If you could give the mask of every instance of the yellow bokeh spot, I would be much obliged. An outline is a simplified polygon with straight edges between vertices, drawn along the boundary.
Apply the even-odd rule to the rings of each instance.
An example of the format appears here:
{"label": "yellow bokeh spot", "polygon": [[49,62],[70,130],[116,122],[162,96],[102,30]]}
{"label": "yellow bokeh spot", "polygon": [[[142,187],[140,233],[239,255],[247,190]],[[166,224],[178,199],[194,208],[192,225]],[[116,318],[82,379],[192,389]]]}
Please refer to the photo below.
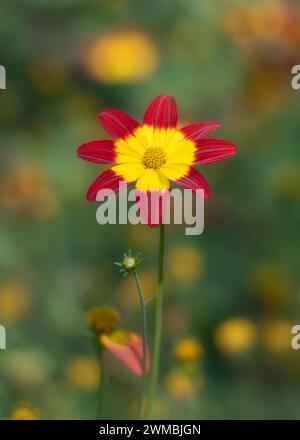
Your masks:
{"label": "yellow bokeh spot", "polygon": [[252,348],[256,342],[257,338],[257,330],[255,324],[248,319],[240,317],[236,317],[228,320],[220,324],[217,328],[215,332],[215,342],[220,351],[226,354],[233,355],[243,354]]}
{"label": "yellow bokeh spot", "polygon": [[25,402],[24,403],[20,403],[17,407],[13,409],[9,417],[10,420],[37,420],[38,418],[38,414],[36,410],[29,403]]}
{"label": "yellow bokeh spot", "polygon": [[176,399],[183,401],[191,399],[194,395],[200,388],[203,384],[203,380],[201,377],[197,377],[193,378],[179,370],[172,370],[167,374],[165,382],[166,389],[171,396]]}
{"label": "yellow bokeh spot", "polygon": [[171,250],[167,262],[168,268],[172,277],[175,281],[184,282],[191,282],[196,280],[201,279],[205,272],[205,263],[204,258],[201,252],[191,247],[185,246],[180,246]]}
{"label": "yellow bokeh spot", "polygon": [[0,322],[5,325],[10,325],[15,324],[21,322],[28,317],[31,307],[32,303],[32,299],[30,294],[28,290],[22,283],[17,281],[13,281],[5,284],[0,287]]}
{"label": "yellow bokeh spot", "polygon": [[293,324],[288,321],[277,319],[272,319],[274,320],[269,320],[263,323],[261,331],[262,335],[262,341],[265,347],[270,351],[276,354],[284,354],[292,352],[291,347],[291,340],[292,336],[291,331]]}
{"label": "yellow bokeh spot", "polygon": [[65,371],[65,375],[69,383],[78,388],[85,391],[89,391],[98,390],[100,383],[100,366],[96,359],[89,357],[79,357],[71,360],[67,366]]}
{"label": "yellow bokeh spot", "polygon": [[203,357],[204,351],[203,346],[195,339],[191,338],[183,339],[177,343],[173,350],[173,354],[175,358],[179,361],[183,363],[194,363],[198,361]]}
{"label": "yellow bokeh spot", "polygon": [[115,31],[109,32],[100,36],[93,41],[88,48],[85,57],[85,62],[87,71],[91,77],[104,83],[110,85],[128,83],[143,79],[155,71],[158,65],[158,52],[151,38],[142,31],[134,29],[121,29]]}

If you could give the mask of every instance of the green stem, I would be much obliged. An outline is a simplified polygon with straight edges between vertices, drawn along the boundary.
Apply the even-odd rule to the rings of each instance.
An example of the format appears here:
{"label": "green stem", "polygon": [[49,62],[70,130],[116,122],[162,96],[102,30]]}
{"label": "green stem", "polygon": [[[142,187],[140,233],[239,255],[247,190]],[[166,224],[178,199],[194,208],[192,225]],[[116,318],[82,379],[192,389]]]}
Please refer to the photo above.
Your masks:
{"label": "green stem", "polygon": [[135,280],[140,304],[142,320],[142,337],[143,343],[142,364],[143,378],[141,398],[139,406],[139,418],[142,419],[143,411],[143,407],[145,392],[146,385],[147,363],[147,349],[148,345],[147,336],[147,319],[146,306],[144,297],[140,281],[138,276],[137,271],[133,271],[133,273]]}
{"label": "green stem", "polygon": [[150,381],[148,402],[146,410],[146,419],[151,418],[152,413],[155,399],[158,380],[160,358],[161,344],[162,322],[163,289],[164,265],[164,247],[165,237],[164,224],[160,224],[160,229],[159,257],[158,278],[158,287],[156,301],[155,331],[154,342],[152,365],[151,376]]}

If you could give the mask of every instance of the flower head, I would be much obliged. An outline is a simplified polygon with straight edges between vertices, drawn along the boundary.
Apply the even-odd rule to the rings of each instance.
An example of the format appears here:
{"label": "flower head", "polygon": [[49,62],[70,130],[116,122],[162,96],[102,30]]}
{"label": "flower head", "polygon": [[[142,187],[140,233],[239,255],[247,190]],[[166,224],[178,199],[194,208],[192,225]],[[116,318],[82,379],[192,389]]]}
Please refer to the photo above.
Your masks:
{"label": "flower head", "polygon": [[119,272],[122,272],[124,277],[133,272],[136,271],[141,261],[141,257],[138,253],[135,257],[129,249],[128,253],[124,253],[124,257],[122,261],[123,262],[115,262],[115,264],[121,267]]}
{"label": "flower head", "polygon": [[158,209],[159,213],[156,221],[152,222],[153,215],[149,216],[149,207],[153,192],[161,201],[167,200],[171,181],[185,189],[189,189],[195,193],[198,189],[203,191],[205,199],[209,197],[210,190],[205,178],[192,166],[216,163],[236,154],[236,148],[233,144],[220,140],[205,138],[222,125],[214,122],[203,122],[190,125],[177,129],[177,106],[174,98],[170,96],[157,96],[149,106],[144,116],[142,125],[127,114],[110,108],[99,113],[99,120],[108,133],[112,136],[113,140],[98,140],[85,143],[79,147],[77,153],[79,157],[85,160],[97,163],[112,163],[113,167],[105,171],[93,182],[88,191],[87,195],[88,201],[96,201],[98,192],[102,189],[111,189],[116,192],[120,190],[120,184],[127,185],[135,183],[136,195],[143,216],[147,224],[155,226],[162,222],[163,209],[160,203]]}
{"label": "flower head", "polygon": [[87,316],[88,323],[90,328],[98,335],[103,334],[103,333],[108,334],[114,331],[118,328],[120,320],[120,316],[118,311],[114,308],[104,307],[95,307],[88,311]]}
{"label": "flower head", "polygon": [[38,419],[38,415],[36,410],[27,402],[21,402],[20,404],[13,409],[9,417],[10,420],[36,420]]}

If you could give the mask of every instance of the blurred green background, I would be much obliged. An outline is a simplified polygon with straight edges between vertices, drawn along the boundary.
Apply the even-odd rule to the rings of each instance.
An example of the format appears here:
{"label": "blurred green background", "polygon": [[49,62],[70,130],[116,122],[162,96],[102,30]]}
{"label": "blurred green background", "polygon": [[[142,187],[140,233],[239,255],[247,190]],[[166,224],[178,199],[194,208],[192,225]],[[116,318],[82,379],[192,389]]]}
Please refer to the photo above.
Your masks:
{"label": "blurred green background", "polygon": [[[23,417],[89,419],[97,418],[100,398],[98,357],[87,327],[86,312],[97,305],[110,305],[120,310],[123,328],[140,332],[139,312],[135,289],[131,278],[122,279],[113,263],[129,248],[144,253],[140,275],[147,296],[155,296],[158,230],[142,226],[101,226],[96,223],[96,205],[86,202],[86,189],[104,167],[77,160],[76,149],[82,142],[106,137],[97,120],[97,114],[105,107],[119,108],[140,120],[150,101],[158,94],[173,94],[178,102],[180,124],[211,120],[223,123],[225,127],[214,136],[238,145],[238,155],[223,163],[201,169],[212,187],[212,197],[206,204],[205,232],[200,236],[184,236],[184,226],[168,226],[162,362],[155,418],[209,418],[299,418],[300,353],[291,349],[291,326],[300,322],[299,202],[300,198],[299,111],[300,93],[291,88],[291,67],[300,62],[300,5],[298,1],[285,1],[113,0],[28,0],[24,2],[2,0],[0,10],[0,62],[7,70],[7,90],[0,92],[1,157],[0,166],[0,323],[7,329],[7,351],[0,351],[0,415],[1,419]],[[108,372],[104,410],[104,418],[135,418],[140,381],[107,353],[105,357]],[[153,305],[149,310],[149,321],[153,322]]]}

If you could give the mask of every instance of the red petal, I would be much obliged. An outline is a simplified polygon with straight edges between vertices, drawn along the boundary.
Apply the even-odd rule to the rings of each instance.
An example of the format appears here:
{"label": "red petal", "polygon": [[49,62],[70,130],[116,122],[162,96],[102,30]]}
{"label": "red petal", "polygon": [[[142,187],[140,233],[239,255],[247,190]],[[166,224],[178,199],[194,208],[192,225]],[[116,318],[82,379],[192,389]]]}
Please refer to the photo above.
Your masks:
{"label": "red petal", "polygon": [[114,191],[114,192],[118,192],[120,188],[119,189],[119,184],[121,181],[123,185],[127,185],[131,183],[125,181],[122,177],[117,175],[112,169],[108,169],[101,174],[92,184],[88,190],[87,195],[87,199],[90,201],[96,201],[98,191],[105,189],[110,189]]}
{"label": "red petal", "polygon": [[139,125],[132,117],[125,113],[117,110],[111,109],[107,109],[102,112],[98,116],[101,123],[104,128],[112,137],[117,138],[125,138],[133,134],[136,129]]}
{"label": "red petal", "polygon": [[222,124],[214,122],[200,122],[202,123],[197,123],[189,125],[186,126],[181,128],[180,130],[184,135],[186,139],[189,139],[193,141],[197,141],[204,138],[218,128],[219,128],[223,125]]}
{"label": "red petal", "polygon": [[[143,374],[143,369],[142,371],[143,363],[143,341],[141,337],[137,334],[132,332],[131,334],[130,332],[130,341],[129,345],[131,349],[136,355],[140,361],[141,375]],[[146,351],[146,373],[149,373],[151,368],[150,365],[150,353],[148,349]]]}
{"label": "red petal", "polygon": [[151,227],[156,227],[160,225],[169,208],[170,204],[170,190],[162,191],[145,191],[137,189],[135,190],[136,198],[136,202],[139,207],[141,215],[145,221],[146,224]]}
{"label": "red petal", "polygon": [[207,164],[216,163],[226,159],[234,155],[237,151],[236,146],[228,142],[221,140],[209,139],[205,139],[197,142],[197,150],[195,154],[194,164]]}
{"label": "red petal", "polygon": [[115,163],[115,159],[116,155],[114,141],[110,140],[98,140],[94,141],[88,142],[80,146],[77,151],[77,156],[84,160],[96,163]]}
{"label": "red petal", "polygon": [[183,188],[193,190],[191,191],[196,192],[197,189],[203,189],[204,191],[204,195],[205,199],[208,199],[210,195],[210,191],[209,186],[207,182],[203,176],[194,168],[190,167],[188,174],[179,179],[175,181],[173,181]]}
{"label": "red petal", "polygon": [[176,127],[178,117],[177,112],[177,108],[175,99],[171,96],[157,96],[151,103],[146,112],[144,116],[143,122],[144,124],[159,128],[172,128]]}

